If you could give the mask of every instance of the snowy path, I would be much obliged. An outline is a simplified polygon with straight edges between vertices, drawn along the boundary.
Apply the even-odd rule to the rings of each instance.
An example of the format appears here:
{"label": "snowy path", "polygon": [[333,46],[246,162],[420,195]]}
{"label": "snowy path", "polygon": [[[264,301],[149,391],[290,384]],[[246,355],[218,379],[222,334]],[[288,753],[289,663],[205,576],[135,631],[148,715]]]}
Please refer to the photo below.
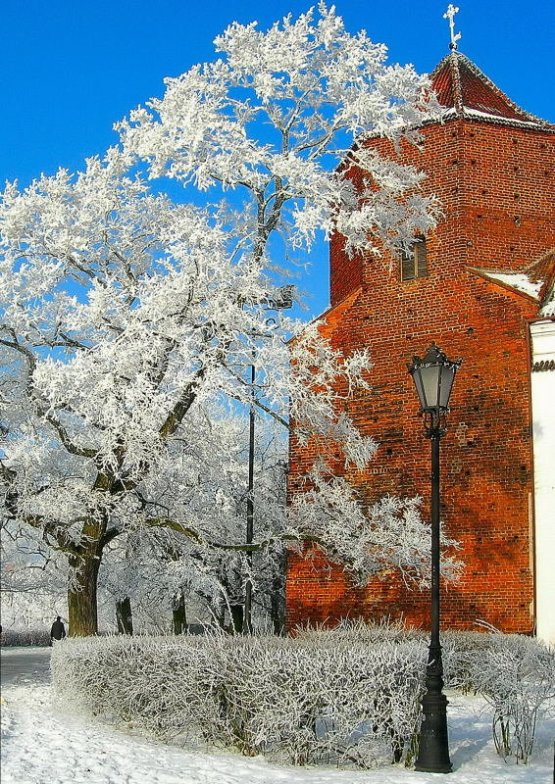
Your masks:
{"label": "snowy path", "polygon": [[[266,763],[260,759],[247,759],[237,755],[190,752],[124,734],[81,717],[58,715],[53,711],[49,684],[42,683],[9,685],[2,691],[2,784],[247,784],[364,784],[431,784],[438,781],[438,776],[395,767],[373,771],[361,772],[283,767]],[[469,699],[452,700],[450,719],[451,749],[455,772],[447,778],[449,784],[551,784],[553,777],[551,736],[555,730],[555,721],[550,721],[539,738],[540,750],[534,763],[528,767],[506,765],[495,755],[488,734],[489,717],[483,714],[478,700],[469,712]]]}

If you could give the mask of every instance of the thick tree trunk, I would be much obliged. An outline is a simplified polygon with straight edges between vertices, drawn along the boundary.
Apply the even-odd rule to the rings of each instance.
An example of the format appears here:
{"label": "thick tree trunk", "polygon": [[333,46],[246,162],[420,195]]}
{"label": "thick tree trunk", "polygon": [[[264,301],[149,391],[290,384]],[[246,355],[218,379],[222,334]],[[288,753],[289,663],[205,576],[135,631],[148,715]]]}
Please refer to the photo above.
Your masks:
{"label": "thick tree trunk", "polygon": [[69,565],[74,571],[74,578],[68,593],[69,625],[69,636],[74,637],[94,635],[98,633],[97,606],[97,587],[98,573],[101,561],[100,556],[95,554],[85,554],[78,556],[70,556]]}

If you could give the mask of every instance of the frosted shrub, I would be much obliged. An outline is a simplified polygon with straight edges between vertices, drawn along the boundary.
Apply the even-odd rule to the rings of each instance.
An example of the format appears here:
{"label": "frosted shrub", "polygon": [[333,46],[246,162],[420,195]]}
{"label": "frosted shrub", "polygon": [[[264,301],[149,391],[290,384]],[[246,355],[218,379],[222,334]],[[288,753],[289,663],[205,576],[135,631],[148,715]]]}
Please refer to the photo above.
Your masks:
{"label": "frosted shrub", "polygon": [[538,718],[555,697],[555,652],[531,639],[514,635],[505,638],[501,635],[492,635],[492,644],[481,662],[476,661],[473,680],[477,689],[483,694],[494,709],[493,722],[493,735],[497,752],[505,759],[513,758],[517,763],[527,763],[533,749]]}
{"label": "frosted shrub", "polygon": [[[460,690],[464,693],[477,693],[476,677],[480,664],[488,654],[492,646],[493,634],[480,632],[460,631],[448,630],[441,634],[441,640],[443,655],[444,680],[446,687]],[[500,635],[501,639],[505,641],[509,639],[510,635]]]}
{"label": "frosted shrub", "polygon": [[537,721],[555,697],[555,656],[553,650],[532,638],[516,634],[506,635],[492,629],[491,633],[447,632],[442,638],[445,681],[448,687],[481,693],[493,708],[492,725],[494,742],[497,752],[506,760],[513,758],[517,763],[526,763],[531,755],[534,743]]}
{"label": "frosted shrub", "polygon": [[215,634],[202,637],[160,638],[92,638],[68,640],[52,651],[52,680],[58,701],[115,723],[124,724],[166,740],[235,748],[248,755],[260,754],[297,764],[322,762],[367,767],[410,759],[418,726],[426,650],[421,642],[387,640],[370,645],[364,640],[339,640],[321,635],[318,639],[261,637],[241,638]]}
{"label": "frosted shrub", "polygon": [[408,628],[402,620],[392,620],[385,617],[381,622],[367,623],[361,620],[354,620],[344,619],[337,625],[331,628],[320,625],[298,627],[294,632],[295,638],[313,641],[317,641],[319,645],[330,645],[358,643],[364,643],[373,644],[385,642],[405,642],[410,640],[427,641],[429,636],[420,629]]}

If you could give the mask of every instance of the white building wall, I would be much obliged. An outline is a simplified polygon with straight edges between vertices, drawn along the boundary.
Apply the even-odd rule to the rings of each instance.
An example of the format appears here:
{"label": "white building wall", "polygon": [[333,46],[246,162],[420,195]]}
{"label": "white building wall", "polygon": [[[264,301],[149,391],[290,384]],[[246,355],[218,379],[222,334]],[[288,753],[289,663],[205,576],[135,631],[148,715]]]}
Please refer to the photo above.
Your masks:
{"label": "white building wall", "polygon": [[535,494],[534,502],[535,514],[535,565],[536,587],[536,623],[537,637],[555,645],[555,321],[545,320],[531,325],[532,356],[532,403]]}

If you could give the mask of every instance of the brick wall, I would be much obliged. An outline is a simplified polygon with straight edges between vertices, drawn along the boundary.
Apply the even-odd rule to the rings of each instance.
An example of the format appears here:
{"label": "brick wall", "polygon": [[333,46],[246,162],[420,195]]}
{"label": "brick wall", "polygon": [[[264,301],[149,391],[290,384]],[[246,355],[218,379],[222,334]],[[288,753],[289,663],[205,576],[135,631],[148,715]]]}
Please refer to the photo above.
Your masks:
{"label": "brick wall", "polygon": [[[340,237],[331,241],[331,307],[326,330],[332,343],[346,353],[362,345],[369,347],[375,364],[371,378],[373,390],[358,393],[348,408],[360,428],[380,441],[379,453],[365,472],[348,474],[369,501],[387,493],[423,496],[423,514],[429,515],[430,444],[423,436],[415,392],[405,366],[415,352],[421,356],[433,340],[452,358],[462,357],[464,361],[455,383],[448,432],[442,443],[442,520],[449,535],[461,541],[465,571],[461,581],[444,592],[442,616],[448,626],[470,628],[478,618],[508,631],[530,632],[533,627],[533,552],[531,539],[533,476],[531,435],[528,321],[537,314],[537,303],[483,279],[469,268],[511,271],[523,268],[555,245],[553,193],[555,137],[547,132],[459,119],[425,128],[425,145],[421,152],[404,145],[401,157],[429,173],[426,189],[440,196],[445,217],[427,240],[428,277],[401,283],[398,261],[389,257],[346,258]],[[364,589],[353,589],[339,567],[324,563],[320,555],[310,559],[289,556],[286,602],[289,628],[308,620],[332,623],[343,616],[372,618],[404,616],[411,624],[428,625],[429,592],[409,591],[395,573],[380,576]],[[298,481],[314,457],[314,448],[302,449],[291,439],[290,492],[298,490]],[[391,145],[384,140],[372,141],[384,154],[394,155]]]}

